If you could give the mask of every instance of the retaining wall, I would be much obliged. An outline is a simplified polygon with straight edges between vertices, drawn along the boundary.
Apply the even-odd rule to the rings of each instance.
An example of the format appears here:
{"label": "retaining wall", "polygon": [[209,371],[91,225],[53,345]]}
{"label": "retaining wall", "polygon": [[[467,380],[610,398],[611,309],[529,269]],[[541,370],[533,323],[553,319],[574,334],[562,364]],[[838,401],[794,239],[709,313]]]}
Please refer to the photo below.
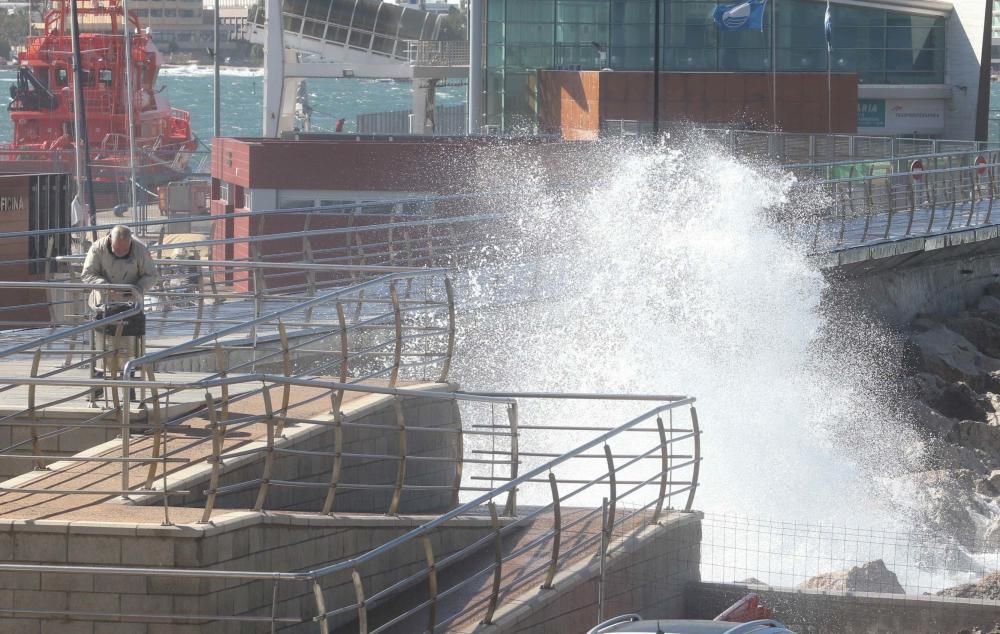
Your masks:
{"label": "retaining wall", "polygon": [[1000,623],[1000,602],[934,596],[809,590],[736,584],[694,583],[687,590],[687,617],[692,618],[713,618],[749,592],[757,592],[775,612],[774,616],[796,631],[814,634],[878,634],[895,633],[918,634],[953,634],[974,628],[991,631],[994,624]]}

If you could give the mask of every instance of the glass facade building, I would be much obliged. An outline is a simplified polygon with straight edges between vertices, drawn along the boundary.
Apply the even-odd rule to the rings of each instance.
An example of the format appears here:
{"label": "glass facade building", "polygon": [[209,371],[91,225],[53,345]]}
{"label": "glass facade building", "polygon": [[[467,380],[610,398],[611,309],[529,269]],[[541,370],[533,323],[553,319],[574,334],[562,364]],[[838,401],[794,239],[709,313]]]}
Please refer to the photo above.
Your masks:
{"label": "glass facade building", "polygon": [[[487,0],[486,59],[487,103],[487,125],[509,130],[534,123],[536,69],[593,70],[603,68],[618,70],[652,70],[654,66],[655,8],[652,0]],[[781,0],[768,2],[763,30],[724,32],[716,28],[712,15],[719,3],[700,0],[654,0],[660,2],[660,70],[667,72],[706,72],[723,71],[770,72],[774,64],[778,72],[826,72],[828,59],[824,33],[825,3],[808,0]],[[945,61],[945,18],[863,6],[831,5],[833,27],[831,71],[856,73],[861,84],[943,84]]]}

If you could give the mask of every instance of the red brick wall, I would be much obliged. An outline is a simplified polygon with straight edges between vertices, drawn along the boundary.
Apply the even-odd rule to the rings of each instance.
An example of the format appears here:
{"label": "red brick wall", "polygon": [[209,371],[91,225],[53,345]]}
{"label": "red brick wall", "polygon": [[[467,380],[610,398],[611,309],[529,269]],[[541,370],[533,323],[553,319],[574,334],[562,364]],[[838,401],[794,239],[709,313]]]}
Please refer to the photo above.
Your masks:
{"label": "red brick wall", "polygon": [[[601,120],[624,120],[651,121],[653,100],[652,72],[540,71],[540,120],[547,131],[559,133],[566,139],[591,138],[579,131],[585,122],[592,130],[598,128]],[[740,125],[760,129],[771,129],[773,116],[772,77],[771,73],[661,73],[659,115],[662,123],[685,122]],[[777,121],[779,129],[789,132],[828,132],[827,74],[823,73],[777,73]],[[855,74],[835,74],[830,76],[832,100],[832,132],[856,133],[857,79]],[[596,123],[591,119],[599,112],[599,119]],[[598,87],[592,87],[594,81],[600,82]]]}

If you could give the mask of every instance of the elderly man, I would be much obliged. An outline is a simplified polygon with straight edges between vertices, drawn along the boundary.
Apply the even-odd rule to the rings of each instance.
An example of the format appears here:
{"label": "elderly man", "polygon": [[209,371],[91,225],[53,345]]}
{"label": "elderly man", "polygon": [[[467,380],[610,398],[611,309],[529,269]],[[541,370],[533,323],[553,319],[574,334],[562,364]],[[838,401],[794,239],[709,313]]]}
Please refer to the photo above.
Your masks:
{"label": "elderly man", "polygon": [[[93,284],[132,284],[137,286],[144,292],[148,292],[160,278],[146,245],[132,237],[131,231],[127,226],[117,225],[110,231],[109,235],[96,241],[91,245],[85,260],[82,276],[82,281]],[[97,308],[103,304],[110,303],[119,298],[117,293],[109,293],[110,297],[103,297],[101,291],[95,291],[91,296],[90,303],[92,308]]]}
{"label": "elderly man", "polygon": [[[119,225],[113,228],[110,233],[92,244],[85,259],[82,281],[96,285],[109,284],[129,284],[137,286],[142,292],[148,292],[157,283],[159,276],[148,249],[143,243],[132,237],[131,231],[127,226]],[[102,355],[104,371],[91,367],[93,376],[116,377],[127,358],[142,355],[140,336],[145,333],[145,318],[141,315],[129,319],[126,323],[117,346],[109,345],[117,329],[101,329],[95,333],[94,343],[101,350],[114,353]],[[98,318],[113,312],[116,304],[123,304],[126,297],[121,292],[95,290],[91,293],[88,304],[97,312]],[[104,390],[96,389],[89,398],[93,403],[102,396]],[[130,400],[134,400],[134,390],[130,390]],[[141,298],[130,298],[141,305]]]}

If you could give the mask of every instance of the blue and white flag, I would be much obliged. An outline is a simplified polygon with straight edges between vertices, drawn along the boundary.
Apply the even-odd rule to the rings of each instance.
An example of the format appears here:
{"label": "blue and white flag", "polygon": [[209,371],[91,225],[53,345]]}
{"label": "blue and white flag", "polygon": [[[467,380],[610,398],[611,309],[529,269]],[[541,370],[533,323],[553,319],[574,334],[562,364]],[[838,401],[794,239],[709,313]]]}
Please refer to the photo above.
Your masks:
{"label": "blue and white flag", "polygon": [[718,29],[722,31],[735,31],[752,29],[763,30],[764,11],[767,0],[749,0],[733,4],[717,6],[712,17]]}
{"label": "blue and white flag", "polygon": [[824,21],[824,30],[827,47],[829,53],[832,49],[832,21],[830,4],[828,0],[826,6]]}

